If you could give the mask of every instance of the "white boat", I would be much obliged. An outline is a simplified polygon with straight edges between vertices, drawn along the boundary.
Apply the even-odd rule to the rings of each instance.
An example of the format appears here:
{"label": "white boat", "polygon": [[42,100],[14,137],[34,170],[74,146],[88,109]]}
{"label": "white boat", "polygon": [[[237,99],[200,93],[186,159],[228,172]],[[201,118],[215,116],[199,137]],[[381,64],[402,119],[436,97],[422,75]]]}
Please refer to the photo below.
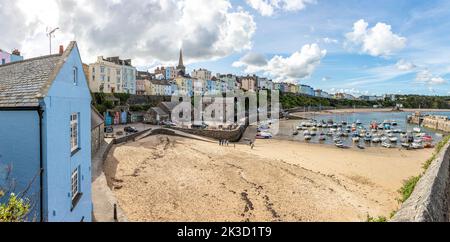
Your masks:
{"label": "white boat", "polygon": [[408,143],[404,142],[400,145],[404,148],[409,148],[412,146]]}
{"label": "white boat", "polygon": [[411,147],[414,149],[423,149],[424,147],[424,145],[423,144],[418,142],[413,142],[415,143],[412,143]]}
{"label": "white boat", "polygon": [[380,143],[381,141],[382,140],[378,137],[376,137],[372,139],[372,142],[375,143]]}
{"label": "white boat", "polygon": [[325,141],[326,140],[326,136],[323,134],[322,133],[319,137],[319,141]]}
{"label": "white boat", "polygon": [[304,137],[305,136],[309,135],[308,136],[310,135],[310,131],[309,130],[305,130],[303,133]]}
{"label": "white boat", "polygon": [[393,143],[397,143],[398,142],[398,138],[396,137],[391,137],[390,136],[389,141]]}
{"label": "white boat", "polygon": [[360,141],[360,137],[356,136],[354,137],[352,137],[352,141],[356,143]]}
{"label": "white boat", "polygon": [[308,141],[312,139],[312,136],[308,135],[305,135],[304,137],[305,141]]}
{"label": "white boat", "polygon": [[316,136],[317,134],[317,132],[315,131],[311,131],[310,134],[312,136]]}
{"label": "white boat", "polygon": [[395,147],[391,144],[386,142],[383,142],[382,145],[383,147],[388,148],[392,148]]}
{"label": "white boat", "polygon": [[418,133],[422,132],[421,131],[421,129],[417,127],[415,128],[413,128],[413,132]]}

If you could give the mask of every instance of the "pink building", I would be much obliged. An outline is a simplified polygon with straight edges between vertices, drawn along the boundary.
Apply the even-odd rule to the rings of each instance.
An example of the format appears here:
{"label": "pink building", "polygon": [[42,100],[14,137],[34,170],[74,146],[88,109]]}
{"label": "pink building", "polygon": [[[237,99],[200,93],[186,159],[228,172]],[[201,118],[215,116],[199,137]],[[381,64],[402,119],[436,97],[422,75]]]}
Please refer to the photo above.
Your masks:
{"label": "pink building", "polygon": [[20,52],[18,50],[14,50],[11,55],[10,53],[9,53],[0,49],[0,65],[3,65],[12,62],[20,61],[24,59],[22,58],[24,57],[20,56]]}
{"label": "pink building", "polygon": [[139,95],[146,95],[145,82],[148,80],[142,79],[137,79],[136,82],[136,94]]}

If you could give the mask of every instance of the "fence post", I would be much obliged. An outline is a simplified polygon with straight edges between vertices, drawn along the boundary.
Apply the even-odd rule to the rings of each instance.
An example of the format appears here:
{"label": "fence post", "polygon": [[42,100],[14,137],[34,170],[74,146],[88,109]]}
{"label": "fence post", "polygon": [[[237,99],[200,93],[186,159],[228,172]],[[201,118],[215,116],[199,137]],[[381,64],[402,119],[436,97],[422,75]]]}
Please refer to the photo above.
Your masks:
{"label": "fence post", "polygon": [[118,222],[117,213],[117,204],[114,204],[114,221],[117,222]]}

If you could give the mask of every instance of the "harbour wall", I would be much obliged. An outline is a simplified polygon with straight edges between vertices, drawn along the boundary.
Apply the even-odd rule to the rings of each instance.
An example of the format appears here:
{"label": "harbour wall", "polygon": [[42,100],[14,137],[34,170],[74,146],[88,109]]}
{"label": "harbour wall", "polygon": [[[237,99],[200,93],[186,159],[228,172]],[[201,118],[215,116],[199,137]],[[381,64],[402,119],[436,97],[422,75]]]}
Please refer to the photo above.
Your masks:
{"label": "harbour wall", "polygon": [[409,122],[413,124],[421,125],[427,128],[433,129],[444,132],[449,133],[450,133],[450,121],[447,117],[443,116],[426,116],[414,115],[409,117]]}
{"label": "harbour wall", "polygon": [[243,126],[239,126],[238,128],[231,130],[222,130],[200,129],[192,129],[175,127],[171,127],[171,129],[178,130],[189,134],[206,137],[211,138],[218,140],[227,140],[231,142],[238,142],[241,138],[247,127]]}
{"label": "harbour wall", "polygon": [[419,181],[409,199],[405,201],[400,210],[396,214],[391,221],[394,222],[449,222],[450,180],[450,143],[447,143],[440,153],[436,156],[436,158]]}
{"label": "harbour wall", "polygon": [[450,119],[449,121],[447,117],[433,116],[429,116],[431,117],[425,117],[422,122],[422,125],[425,127],[446,132],[450,132]]}

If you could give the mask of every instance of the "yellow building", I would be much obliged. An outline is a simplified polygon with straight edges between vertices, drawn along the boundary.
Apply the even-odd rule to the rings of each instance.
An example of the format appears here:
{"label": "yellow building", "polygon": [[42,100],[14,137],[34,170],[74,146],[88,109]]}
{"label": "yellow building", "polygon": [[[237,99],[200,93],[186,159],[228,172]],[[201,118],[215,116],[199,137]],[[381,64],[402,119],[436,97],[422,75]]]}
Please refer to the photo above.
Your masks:
{"label": "yellow building", "polygon": [[131,64],[131,60],[122,60],[117,57],[112,57],[104,59],[101,55],[97,58],[97,62],[89,65],[89,85],[91,92],[98,93],[100,92],[105,93],[123,93],[136,94],[136,69]]}

